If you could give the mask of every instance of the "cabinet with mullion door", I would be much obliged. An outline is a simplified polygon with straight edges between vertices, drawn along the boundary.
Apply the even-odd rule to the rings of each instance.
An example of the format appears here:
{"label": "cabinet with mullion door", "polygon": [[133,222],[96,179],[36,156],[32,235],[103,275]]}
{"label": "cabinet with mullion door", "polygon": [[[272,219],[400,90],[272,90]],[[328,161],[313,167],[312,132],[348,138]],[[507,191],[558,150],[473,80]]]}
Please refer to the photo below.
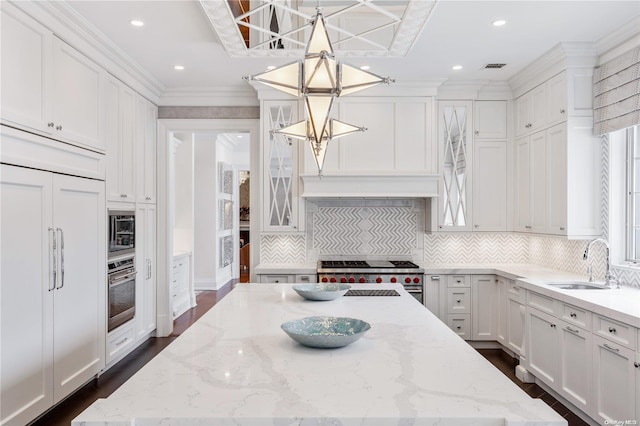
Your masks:
{"label": "cabinet with mullion door", "polygon": [[84,148],[104,153],[106,149],[104,118],[103,114],[104,92],[107,75],[106,71],[61,39],[10,2],[1,2],[1,75],[3,92],[0,116],[3,123],[60,140]]}

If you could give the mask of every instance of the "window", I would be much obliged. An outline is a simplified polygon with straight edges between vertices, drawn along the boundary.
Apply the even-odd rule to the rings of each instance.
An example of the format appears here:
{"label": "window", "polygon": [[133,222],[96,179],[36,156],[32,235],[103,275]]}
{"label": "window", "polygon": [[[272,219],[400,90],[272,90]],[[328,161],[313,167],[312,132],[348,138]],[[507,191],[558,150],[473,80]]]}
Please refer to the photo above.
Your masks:
{"label": "window", "polygon": [[626,257],[628,261],[635,262],[640,262],[640,126],[634,126],[626,130],[627,152],[627,199],[626,220],[627,228]]}

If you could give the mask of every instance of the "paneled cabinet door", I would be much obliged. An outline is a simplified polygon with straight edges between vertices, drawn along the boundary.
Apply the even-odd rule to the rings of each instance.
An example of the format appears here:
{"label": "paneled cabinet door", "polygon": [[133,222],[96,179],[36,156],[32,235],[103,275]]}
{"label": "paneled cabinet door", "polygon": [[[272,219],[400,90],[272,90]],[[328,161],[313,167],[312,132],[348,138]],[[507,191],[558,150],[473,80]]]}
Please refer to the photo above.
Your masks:
{"label": "paneled cabinet door", "polygon": [[546,177],[547,181],[546,188],[547,228],[547,233],[561,235],[567,235],[567,138],[566,125],[560,124],[546,130]]}
{"label": "paneled cabinet door", "polygon": [[508,319],[507,310],[508,306],[507,302],[508,300],[507,296],[508,282],[511,281],[501,277],[497,277],[497,305],[496,336],[496,340],[500,343],[505,346],[507,345]]}
{"label": "paneled cabinet door", "polygon": [[136,96],[135,92],[114,78],[110,78],[107,83],[106,96],[106,132],[108,144],[107,157],[107,197],[109,201],[118,201],[135,202],[136,169],[135,118],[135,102]]}
{"label": "paneled cabinet door", "polygon": [[547,155],[546,132],[542,131],[530,136],[530,154],[529,179],[530,209],[530,226],[529,230],[538,233],[543,233],[547,231],[547,218],[548,214],[547,209]]}
{"label": "paneled cabinet door", "polygon": [[507,144],[503,141],[474,141],[473,170],[473,231],[507,231],[507,190],[506,186],[507,178]]}
{"label": "paneled cabinet door", "polygon": [[10,124],[49,134],[54,131],[51,121],[50,99],[51,71],[52,65],[51,48],[53,36],[51,31],[38,23],[8,2],[1,2],[1,49],[0,72],[2,92],[0,112],[2,120]]}
{"label": "paneled cabinet door", "polygon": [[531,200],[529,180],[530,182],[530,152],[529,137],[523,137],[515,141],[515,157],[516,176],[515,189],[516,193],[515,208],[515,221],[514,225],[516,231],[529,232],[531,228],[530,221]]}
{"label": "paneled cabinet door", "polygon": [[263,200],[264,206],[262,222],[263,230],[274,231],[295,231],[298,227],[298,183],[299,179],[298,170],[298,149],[299,143],[281,135],[270,131],[285,127],[298,121],[298,101],[264,101],[262,107],[263,121],[263,153],[264,193]]}
{"label": "paneled cabinet door", "polygon": [[558,380],[559,335],[557,325],[558,319],[528,306],[527,311],[527,328],[528,335],[527,348],[528,370],[538,378],[550,386],[556,388]]}
{"label": "paneled cabinet door", "polygon": [[507,138],[507,101],[475,101],[473,118],[474,124],[474,139],[489,139],[494,140]]}
{"label": "paneled cabinet door", "polygon": [[519,355],[523,355],[523,345],[526,309],[524,304],[520,302],[519,297],[509,294],[507,297],[507,342],[506,346],[515,353]]}
{"label": "paneled cabinet door", "polygon": [[156,207],[152,204],[139,204],[136,210],[136,226],[138,231],[136,234],[136,260],[137,264],[136,268],[138,272],[136,283],[136,339],[143,339],[156,328],[156,276],[155,271],[156,257],[155,253],[156,247]]}
{"label": "paneled cabinet door", "polygon": [[547,102],[546,85],[543,84],[534,88],[530,91],[515,100],[516,136],[520,136],[543,129],[547,122]]}
{"label": "paneled cabinet door", "polygon": [[587,414],[590,411],[592,378],[591,372],[592,368],[592,336],[591,332],[585,330],[565,322],[559,320],[557,325],[560,335],[560,394]]}
{"label": "paneled cabinet door", "polygon": [[546,82],[547,98],[547,121],[548,125],[553,125],[567,120],[567,80],[566,73],[564,72],[557,75]]}
{"label": "paneled cabinet door", "polygon": [[438,208],[438,229],[445,231],[472,231],[472,179],[473,151],[471,130],[472,116],[472,101],[440,101],[438,105],[438,136],[440,161],[439,169],[442,174],[437,204]]}
{"label": "paneled cabinet door", "polygon": [[636,391],[636,400],[635,404],[636,408],[636,419],[640,419],[640,353],[636,353],[636,358],[634,364],[635,369]]}
{"label": "paneled cabinet door", "polygon": [[106,77],[106,72],[100,67],[60,39],[53,37],[53,82],[52,111],[56,134],[90,149],[94,149],[104,152],[106,148],[104,131],[103,108],[104,91],[103,87]]}
{"label": "paneled cabinet door", "polygon": [[156,130],[157,110],[156,106],[137,94],[136,99],[135,128],[136,126],[136,163],[137,177],[136,175],[137,188],[136,193],[138,202],[149,203],[156,203]]}
{"label": "paneled cabinet door", "polygon": [[[445,284],[446,279],[441,279],[441,275],[425,275],[424,294],[424,304],[433,314],[442,319],[440,309],[441,299],[445,297],[446,283]],[[442,313],[446,315],[446,312]]]}
{"label": "paneled cabinet door", "polygon": [[54,294],[54,403],[58,402],[86,382],[104,368],[106,316],[105,307],[106,279],[105,263],[106,255],[106,211],[104,193],[104,182],[61,175],[53,175],[53,222],[58,233],[60,252],[60,283]]}
{"label": "paneled cabinet door", "polygon": [[499,309],[498,284],[495,276],[491,275],[474,275],[472,278],[472,285],[471,289],[472,293],[472,340],[496,340],[498,313]]}
{"label": "paneled cabinet door", "polygon": [[634,368],[635,352],[627,348],[611,342],[597,335],[593,335],[593,401],[590,414],[592,418],[604,423],[605,421],[635,419],[636,411],[635,403],[636,399],[635,390],[636,368]]}
{"label": "paneled cabinet door", "polygon": [[2,256],[0,257],[2,290],[0,301],[0,403],[0,423],[24,425],[53,405],[53,294],[50,290],[54,285],[52,250],[53,241],[52,198],[52,182],[50,173],[9,166],[0,166],[0,198],[2,207],[0,236]]}

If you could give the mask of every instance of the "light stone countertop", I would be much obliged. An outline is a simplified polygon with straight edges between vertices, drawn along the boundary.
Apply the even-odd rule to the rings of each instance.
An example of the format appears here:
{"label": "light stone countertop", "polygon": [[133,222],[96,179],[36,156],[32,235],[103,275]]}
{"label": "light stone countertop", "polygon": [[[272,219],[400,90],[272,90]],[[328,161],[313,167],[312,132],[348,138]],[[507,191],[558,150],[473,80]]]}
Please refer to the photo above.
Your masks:
{"label": "light stone countertop", "polygon": [[[310,302],[299,297],[288,284],[239,284],[233,291],[111,395],[94,403],[73,421],[73,425],[101,426],[112,425],[293,425],[420,425],[499,426],[567,425],[566,421],[541,400],[531,398],[421,305],[398,284],[354,284],[354,288],[395,288],[401,297],[344,297],[330,302]],[[284,321],[314,315],[349,316],[370,322],[372,329],[359,340],[344,348],[329,350],[307,348],[291,340],[279,327]]]}

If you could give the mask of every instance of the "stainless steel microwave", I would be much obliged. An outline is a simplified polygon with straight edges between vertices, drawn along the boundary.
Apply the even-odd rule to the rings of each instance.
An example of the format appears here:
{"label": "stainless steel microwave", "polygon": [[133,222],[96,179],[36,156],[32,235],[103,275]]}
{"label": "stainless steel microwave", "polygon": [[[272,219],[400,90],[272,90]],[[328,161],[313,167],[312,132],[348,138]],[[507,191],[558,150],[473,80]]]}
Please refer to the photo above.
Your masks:
{"label": "stainless steel microwave", "polygon": [[111,258],[127,254],[134,254],[135,250],[135,211],[121,211],[109,210],[109,221],[108,256]]}

